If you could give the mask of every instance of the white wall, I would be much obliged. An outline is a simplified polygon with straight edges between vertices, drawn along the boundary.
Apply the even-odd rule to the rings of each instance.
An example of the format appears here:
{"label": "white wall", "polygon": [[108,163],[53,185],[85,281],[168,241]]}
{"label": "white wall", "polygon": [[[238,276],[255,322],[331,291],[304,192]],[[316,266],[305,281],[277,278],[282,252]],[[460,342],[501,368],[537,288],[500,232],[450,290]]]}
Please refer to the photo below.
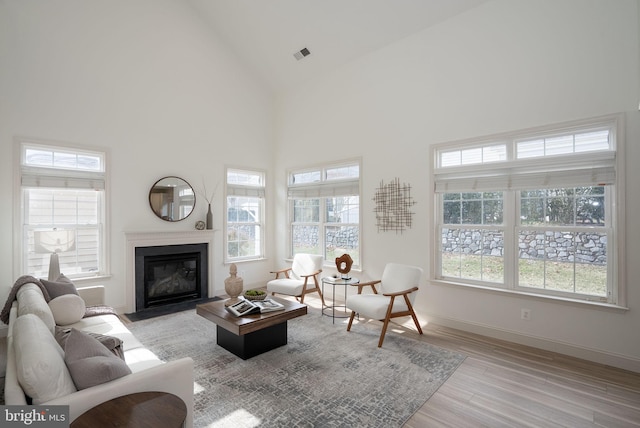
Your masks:
{"label": "white wall", "polygon": [[[172,231],[193,230],[195,222],[205,218],[206,204],[201,197],[192,215],[181,223],[167,223],[155,217],[149,207],[148,192],[153,183],[165,175],[184,177],[200,192],[204,182],[210,191],[219,183],[213,206],[215,229],[222,227],[223,168],[225,164],[266,169],[270,166],[273,138],[273,99],[217,39],[190,7],[176,0],[114,0],[110,1],[62,0],[0,0],[0,195],[4,209],[0,210],[0,299],[1,303],[19,274],[14,267],[12,236],[19,223],[12,215],[14,136],[20,135],[108,149],[110,173],[110,256],[112,277],[101,282],[107,286],[107,304],[122,309],[125,302],[125,231]],[[218,231],[215,236],[214,260],[215,288],[221,292],[229,269],[222,264],[222,234]],[[267,265],[256,263],[258,272],[269,272]]]}
{"label": "white wall", "polygon": [[[286,168],[357,156],[363,157],[363,278],[378,278],[385,263],[399,260],[424,267],[427,281],[433,239],[428,218],[433,206],[429,178],[429,149],[432,144],[625,111],[627,120],[627,252],[627,294],[629,311],[615,311],[458,287],[428,284],[418,296],[418,309],[422,319],[518,341],[640,371],[640,342],[637,331],[640,321],[640,291],[637,280],[640,276],[640,234],[635,219],[640,208],[639,193],[640,172],[636,166],[640,161],[640,119],[638,111],[639,77],[638,1],[526,0],[495,0],[349,64],[333,74],[279,97],[276,136],[279,155],[276,162],[277,180],[284,182]],[[413,228],[401,234],[376,231],[372,197],[379,182],[396,178],[411,185],[416,202]],[[276,218],[286,219],[284,195],[280,196]],[[531,308],[531,321],[520,320],[520,308]],[[278,242],[278,256],[285,257],[287,250],[284,242]],[[278,233],[285,233],[286,221],[278,222]]]}

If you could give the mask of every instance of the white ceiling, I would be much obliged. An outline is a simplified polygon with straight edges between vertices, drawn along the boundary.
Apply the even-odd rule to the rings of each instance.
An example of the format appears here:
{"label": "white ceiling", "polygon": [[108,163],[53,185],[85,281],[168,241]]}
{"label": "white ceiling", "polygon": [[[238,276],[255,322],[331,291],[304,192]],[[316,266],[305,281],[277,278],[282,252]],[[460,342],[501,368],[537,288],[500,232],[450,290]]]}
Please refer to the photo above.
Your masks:
{"label": "white ceiling", "polygon": [[[323,73],[327,73],[355,58],[376,50],[426,28],[434,25],[487,1],[483,0],[186,0],[248,67],[276,92],[297,85]],[[298,62],[292,54],[306,47],[311,51],[310,55]]]}

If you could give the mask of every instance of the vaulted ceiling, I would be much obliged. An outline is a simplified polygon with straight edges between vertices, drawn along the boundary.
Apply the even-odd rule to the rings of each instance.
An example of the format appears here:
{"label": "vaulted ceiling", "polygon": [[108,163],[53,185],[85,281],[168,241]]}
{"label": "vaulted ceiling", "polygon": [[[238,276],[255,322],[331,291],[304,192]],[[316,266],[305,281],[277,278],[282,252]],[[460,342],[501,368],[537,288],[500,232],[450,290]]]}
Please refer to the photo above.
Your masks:
{"label": "vaulted ceiling", "polygon": [[[186,0],[209,25],[212,29],[261,80],[276,92],[301,84],[323,73],[328,73],[355,58],[367,54],[479,5],[488,0]],[[311,54],[298,61],[293,54],[307,47]]]}

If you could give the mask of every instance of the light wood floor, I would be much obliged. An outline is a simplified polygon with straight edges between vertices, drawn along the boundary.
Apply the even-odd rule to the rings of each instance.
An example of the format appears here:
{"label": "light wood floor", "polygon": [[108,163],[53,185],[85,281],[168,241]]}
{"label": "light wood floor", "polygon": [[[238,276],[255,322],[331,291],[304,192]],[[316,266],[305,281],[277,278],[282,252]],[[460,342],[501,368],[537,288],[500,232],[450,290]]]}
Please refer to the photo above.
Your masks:
{"label": "light wood floor", "polygon": [[[420,336],[410,321],[402,325],[393,325],[386,334],[403,334],[434,345],[461,353],[467,356],[464,362],[440,388],[414,415],[406,424],[404,428],[524,427],[640,427],[640,373],[626,371],[550,352],[434,325],[423,326],[424,335]],[[319,300],[308,295],[304,301],[311,306],[320,307]]]}

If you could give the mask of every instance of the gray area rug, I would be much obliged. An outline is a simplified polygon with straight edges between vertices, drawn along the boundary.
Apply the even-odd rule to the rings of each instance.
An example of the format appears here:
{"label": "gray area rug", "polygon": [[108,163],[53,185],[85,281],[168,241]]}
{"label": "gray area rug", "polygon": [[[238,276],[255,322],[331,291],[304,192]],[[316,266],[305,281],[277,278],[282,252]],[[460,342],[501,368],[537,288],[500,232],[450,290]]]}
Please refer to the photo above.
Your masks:
{"label": "gray area rug", "polygon": [[464,360],[464,356],[388,331],[382,348],[378,348],[379,325],[354,324],[351,332],[346,332],[346,324],[321,316],[319,310],[310,308],[308,315],[288,321],[288,344],[248,360],[242,360],[216,344],[216,326],[191,310],[127,324],[136,337],[162,359],[168,361],[187,356],[193,358],[195,367],[194,412],[194,427],[401,427],[427,400]]}

